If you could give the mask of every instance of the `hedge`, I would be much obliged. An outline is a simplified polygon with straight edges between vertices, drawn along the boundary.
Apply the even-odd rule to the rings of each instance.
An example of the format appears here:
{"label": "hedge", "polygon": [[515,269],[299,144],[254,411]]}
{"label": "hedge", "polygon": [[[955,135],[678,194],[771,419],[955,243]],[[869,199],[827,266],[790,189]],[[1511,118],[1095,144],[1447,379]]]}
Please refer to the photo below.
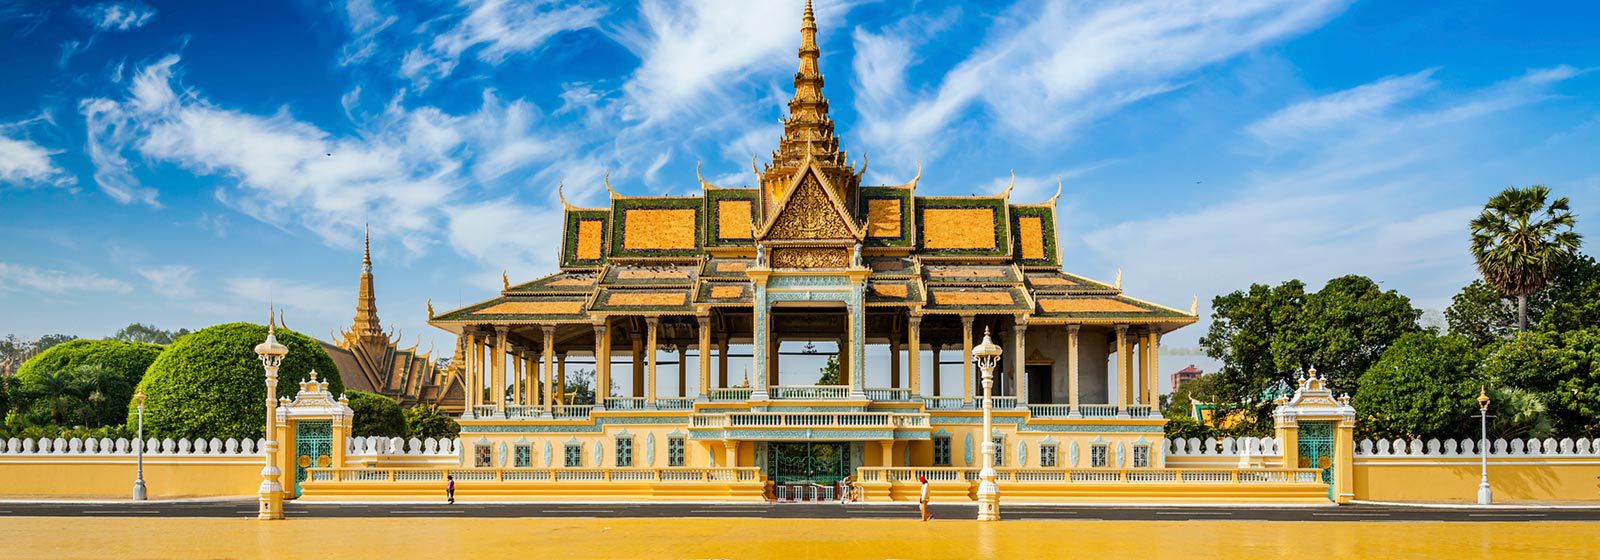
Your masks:
{"label": "hedge", "polygon": [[[140,387],[146,393],[145,426],[147,437],[172,438],[261,438],[264,433],[266,392],[262,365],[253,349],[267,336],[267,326],[246,323],[229,323],[206,328],[181,338],[166,348],[149,368]],[[329,383],[329,391],[336,395],[343,393],[343,384],[334,362],[314,339],[287,329],[278,329],[276,339],[290,349],[279,370],[278,396],[292,398],[312,370]]]}
{"label": "hedge", "polygon": [[[44,374],[62,371],[68,371],[85,366],[98,366],[116,374],[123,380],[122,389],[107,396],[107,409],[114,411],[127,407],[136,387],[141,381],[147,370],[163,351],[163,347],[153,344],[112,340],[95,340],[77,339],[54,346],[28,360],[17,370],[11,389],[24,388]],[[117,418],[101,418],[95,424],[114,424],[122,421],[119,414]]]}

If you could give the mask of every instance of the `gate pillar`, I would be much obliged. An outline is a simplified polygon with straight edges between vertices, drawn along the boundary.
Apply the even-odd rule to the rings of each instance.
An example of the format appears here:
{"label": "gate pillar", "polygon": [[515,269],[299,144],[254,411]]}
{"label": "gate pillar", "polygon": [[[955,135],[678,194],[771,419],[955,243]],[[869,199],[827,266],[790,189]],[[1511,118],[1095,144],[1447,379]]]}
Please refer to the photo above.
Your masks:
{"label": "gate pillar", "polygon": [[1335,397],[1326,384],[1326,377],[1319,375],[1313,367],[1297,381],[1297,388],[1292,397],[1280,397],[1273,414],[1275,431],[1281,445],[1284,468],[1315,468],[1320,470],[1320,479],[1329,485],[1329,499],[1338,503],[1347,503],[1354,497],[1353,484],[1353,432],[1355,413],[1348,395]]}
{"label": "gate pillar", "polygon": [[284,498],[291,499],[299,496],[301,483],[308,478],[310,469],[335,467],[342,467],[354,413],[348,405],[348,398],[343,395],[335,399],[328,389],[328,382],[319,380],[313,370],[307,380],[300,383],[298,392],[293,400],[282,398],[276,412],[277,438],[283,451],[278,455],[280,472],[284,473]]}

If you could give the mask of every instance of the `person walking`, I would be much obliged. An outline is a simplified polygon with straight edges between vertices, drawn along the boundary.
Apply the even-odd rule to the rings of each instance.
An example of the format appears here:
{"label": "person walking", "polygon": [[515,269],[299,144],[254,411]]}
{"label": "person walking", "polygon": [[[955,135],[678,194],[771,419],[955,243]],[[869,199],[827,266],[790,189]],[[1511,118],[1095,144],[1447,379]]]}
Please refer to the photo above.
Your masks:
{"label": "person walking", "polygon": [[447,475],[447,482],[446,486],[447,502],[450,504],[454,504],[455,483],[452,475]]}
{"label": "person walking", "polygon": [[920,492],[919,503],[922,521],[927,521],[933,519],[933,517],[929,510],[930,488],[927,478],[924,476],[919,476],[920,488]]}

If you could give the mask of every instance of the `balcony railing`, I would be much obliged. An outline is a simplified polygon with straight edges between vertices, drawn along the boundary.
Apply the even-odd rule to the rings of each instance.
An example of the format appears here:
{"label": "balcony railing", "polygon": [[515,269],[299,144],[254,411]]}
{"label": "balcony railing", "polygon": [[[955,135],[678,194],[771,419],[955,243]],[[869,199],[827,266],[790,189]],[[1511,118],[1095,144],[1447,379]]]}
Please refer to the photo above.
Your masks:
{"label": "balcony railing", "polygon": [[851,387],[846,385],[812,385],[810,386],[772,386],[770,392],[773,399],[814,400],[841,400],[849,397]]}
{"label": "balcony railing", "polygon": [[869,400],[877,402],[903,402],[912,400],[910,390],[902,388],[866,388],[865,392]]}
{"label": "balcony railing", "polygon": [[710,389],[708,393],[709,400],[713,402],[741,402],[749,400],[753,391],[750,387],[739,387],[737,388],[718,388]]}
{"label": "balcony railing", "polygon": [[607,397],[605,400],[605,405],[608,410],[634,410],[645,409],[647,404],[646,398],[642,397]]}
{"label": "balcony railing", "polygon": [[1071,411],[1071,406],[1066,404],[1033,404],[1029,406],[1030,415],[1035,418],[1064,418],[1069,416]]}
{"label": "balcony railing", "polygon": [[588,405],[556,405],[552,407],[552,413],[555,418],[566,419],[585,419],[589,417],[594,406]]}
{"label": "balcony railing", "polygon": [[[1017,408],[1019,401],[1018,397],[1012,396],[992,396],[992,406],[997,409],[1010,408]],[[981,397],[979,399],[981,402]]]}
{"label": "balcony railing", "polygon": [[527,418],[537,418],[543,415],[543,407],[539,405],[507,405],[505,411],[505,417],[514,419]]}
{"label": "balcony railing", "polygon": [[496,416],[497,412],[495,405],[473,405],[473,412],[476,417],[485,418]]}
{"label": "balcony railing", "polygon": [[716,482],[756,482],[760,480],[760,469],[753,467],[719,468],[624,468],[507,468],[487,469],[363,468],[309,468],[309,479],[313,482],[369,483],[418,482],[443,484],[447,475],[462,482],[564,482],[571,481],[627,483],[640,482],[673,483]]}
{"label": "balcony railing", "polygon": [[1153,407],[1149,405],[1129,405],[1125,407],[1127,416],[1134,418],[1150,418],[1153,414]]}
{"label": "balcony railing", "polygon": [[1079,409],[1080,415],[1087,418],[1105,418],[1118,416],[1120,406],[1112,404],[1080,404]]}
{"label": "balcony railing", "polygon": [[965,407],[965,405],[963,397],[924,397],[925,408],[932,410],[957,410]]}
{"label": "balcony railing", "polygon": [[[1039,468],[1029,469],[997,469],[997,481],[1003,483],[1131,484],[1150,483],[1194,484],[1262,484],[1317,483],[1319,479],[1319,469],[1057,469]],[[863,482],[917,483],[919,477],[925,477],[931,481],[979,481],[979,469],[941,467],[862,467],[857,470]]]}
{"label": "balcony railing", "polygon": [[796,413],[774,412],[734,412],[722,414],[698,414],[691,419],[691,426],[695,428],[805,428],[828,427],[911,428],[928,428],[927,416],[916,414],[902,414],[875,412],[845,413]]}
{"label": "balcony railing", "polygon": [[660,410],[692,410],[695,400],[694,398],[683,398],[673,397],[671,398],[658,398],[656,402],[656,408]]}

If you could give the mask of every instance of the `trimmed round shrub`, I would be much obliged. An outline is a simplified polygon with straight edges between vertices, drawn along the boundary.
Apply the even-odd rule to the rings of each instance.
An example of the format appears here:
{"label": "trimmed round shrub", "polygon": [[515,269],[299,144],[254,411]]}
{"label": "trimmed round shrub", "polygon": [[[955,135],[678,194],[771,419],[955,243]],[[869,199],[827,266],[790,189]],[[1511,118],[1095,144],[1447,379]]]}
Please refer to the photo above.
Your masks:
{"label": "trimmed round shrub", "polygon": [[395,400],[385,396],[363,391],[351,390],[344,393],[348,398],[348,404],[354,413],[351,432],[353,436],[360,437],[378,436],[387,437],[404,437],[408,434],[405,412]]}
{"label": "trimmed round shrub", "polygon": [[424,438],[438,438],[442,437],[455,438],[459,436],[460,428],[459,424],[447,414],[440,411],[436,405],[419,404],[406,410],[405,415],[408,431],[411,437]]}
{"label": "trimmed round shrub", "polygon": [[[44,376],[61,372],[69,372],[88,367],[98,367],[113,374],[121,382],[105,384],[112,388],[95,411],[82,410],[83,415],[91,416],[78,419],[91,426],[115,425],[123,421],[122,410],[126,409],[137,386],[150,366],[162,352],[163,346],[145,343],[110,340],[93,340],[79,339],[56,345],[31,358],[18,369],[11,388],[24,392]],[[48,407],[47,403],[35,402],[32,408]]]}
{"label": "trimmed round shrub", "polygon": [[[260,438],[264,435],[266,391],[263,368],[253,348],[266,339],[267,326],[245,323],[229,323],[206,328],[181,338],[165,349],[150,367],[139,387],[146,393],[145,428],[147,437],[172,438]],[[279,369],[278,396],[292,398],[312,370],[329,383],[329,391],[336,395],[344,391],[337,367],[318,342],[309,337],[287,329],[278,329],[277,340],[289,350]]]}

